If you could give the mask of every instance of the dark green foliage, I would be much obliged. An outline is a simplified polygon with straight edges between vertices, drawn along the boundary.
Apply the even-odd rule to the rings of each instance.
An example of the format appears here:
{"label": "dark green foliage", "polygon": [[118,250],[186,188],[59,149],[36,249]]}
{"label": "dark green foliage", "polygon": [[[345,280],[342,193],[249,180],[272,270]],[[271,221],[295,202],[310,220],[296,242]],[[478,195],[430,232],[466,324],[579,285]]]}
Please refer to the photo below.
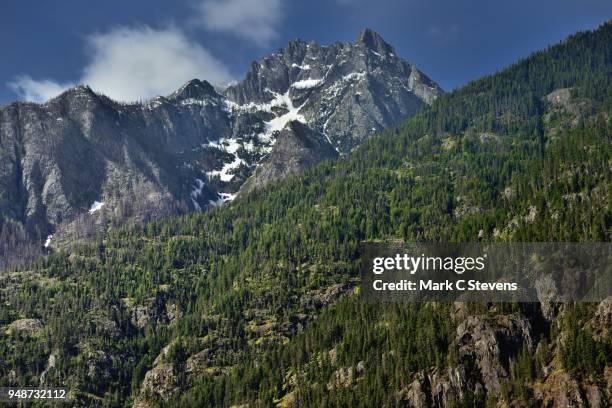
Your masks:
{"label": "dark green foliage", "polygon": [[[238,402],[269,402],[283,398],[283,389],[288,381],[294,381],[297,385],[295,393],[298,406],[318,405],[317,400],[325,405],[354,406],[376,406],[392,404],[396,398],[393,391],[406,386],[411,380],[412,374],[421,367],[446,367],[449,346],[448,341],[452,331],[447,318],[449,314],[448,305],[437,308],[427,305],[411,307],[396,305],[385,308],[351,299],[346,299],[330,310],[325,311],[307,331],[299,335],[286,347],[277,347],[265,354],[257,368],[250,365],[241,365],[227,377],[216,378],[204,376],[193,390],[175,401],[178,406],[226,406]],[[326,386],[336,367],[356,367],[360,361],[371,370],[365,370],[366,375],[356,382],[357,390],[347,389],[328,392]],[[230,389],[231,393],[215,394],[218,388]],[[336,350],[334,358],[327,352],[332,349]],[[251,361],[258,358],[253,354],[246,360]]]}
{"label": "dark green foliage", "polygon": [[612,344],[609,340],[606,342],[596,341],[590,329],[585,327],[586,320],[590,317],[589,308],[581,307],[574,307],[569,310],[565,317],[566,333],[568,333],[564,348],[561,355],[563,367],[574,376],[578,378],[584,378],[590,376],[602,376],[604,367],[612,365]]}
{"label": "dark green foliage", "polygon": [[[334,284],[352,284],[358,273],[358,245],[363,240],[398,239],[421,241],[609,241],[612,233],[610,84],[611,77],[612,24],[608,23],[595,32],[577,34],[563,43],[521,61],[502,72],[471,83],[437,101],[414,118],[369,140],[344,160],[323,163],[304,174],[263,189],[219,209],[111,231],[100,241],[75,246],[70,253],[56,252],[37,262],[30,271],[18,272],[14,281],[1,281],[2,325],[19,316],[41,318],[46,327],[41,338],[26,339],[0,334],[0,385],[7,386],[13,369],[22,385],[34,385],[52,351],[61,356],[53,377],[71,389],[101,397],[109,406],[130,400],[163,347],[175,340],[166,358],[180,372],[189,357],[220,338],[224,341],[222,353],[215,357],[215,366],[225,369],[221,375],[201,374],[187,393],[170,402],[180,406],[225,406],[249,401],[268,407],[291,392],[300,406],[396,406],[397,392],[410,383],[415,372],[451,366],[456,362],[449,305],[423,306],[364,304],[351,296],[318,312],[320,318],[289,339],[278,329],[269,344],[256,342],[251,325],[269,321],[280,326],[306,311],[298,301]],[[610,362],[610,343],[596,341],[577,321],[564,329],[571,335],[563,353],[563,365],[574,376],[601,375],[602,367]],[[570,120],[561,115],[553,121],[544,116],[551,108],[544,95],[560,87],[571,87],[575,98],[589,98],[590,107],[573,126],[558,126]],[[524,398],[529,391],[520,385],[541,375],[525,347],[514,363],[510,395]],[[367,369],[354,386],[330,393],[326,386],[337,367],[355,367],[362,360]],[[490,395],[467,393],[457,406],[481,406]],[[183,316],[170,322],[168,305],[175,305]],[[147,310],[148,324],[138,324],[138,307]],[[102,351],[105,356],[93,362],[91,350]],[[336,363],[330,362],[329,349],[337,350]],[[98,374],[87,375],[92,364]],[[544,332],[543,343],[552,341]],[[468,374],[478,378],[477,368]],[[483,305],[471,308],[486,311]]]}

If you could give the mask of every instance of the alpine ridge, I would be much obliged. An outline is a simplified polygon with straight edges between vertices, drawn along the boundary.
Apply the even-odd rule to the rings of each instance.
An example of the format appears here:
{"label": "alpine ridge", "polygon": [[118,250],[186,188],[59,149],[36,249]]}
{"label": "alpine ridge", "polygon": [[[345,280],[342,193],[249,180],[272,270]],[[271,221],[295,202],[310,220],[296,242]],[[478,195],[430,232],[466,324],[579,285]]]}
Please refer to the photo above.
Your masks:
{"label": "alpine ridge", "polygon": [[[1,268],[18,260],[32,259],[48,248],[59,247],[127,220],[143,221],[205,208],[232,200],[258,167],[263,167],[243,191],[247,191],[305,168],[321,160],[347,153],[372,134],[411,116],[424,104],[430,104],[443,90],[410,63],[397,56],[393,48],[371,29],[364,29],[355,43],[337,43],[327,46],[295,40],[286,47],[252,64],[244,80],[223,90],[217,90],[207,82],[195,78],[170,95],[156,97],[144,103],[119,103],[81,84],[42,104],[16,102],[0,108],[0,235],[6,237],[0,250]],[[293,140],[274,149],[280,135]],[[294,144],[315,136],[316,143]]]}

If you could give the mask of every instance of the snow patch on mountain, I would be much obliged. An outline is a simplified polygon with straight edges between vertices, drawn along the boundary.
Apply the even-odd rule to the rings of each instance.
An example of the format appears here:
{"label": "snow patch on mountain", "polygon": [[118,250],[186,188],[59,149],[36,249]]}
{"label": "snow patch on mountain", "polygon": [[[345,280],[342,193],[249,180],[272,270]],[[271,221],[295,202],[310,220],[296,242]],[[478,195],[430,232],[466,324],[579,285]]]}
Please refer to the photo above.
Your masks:
{"label": "snow patch on mountain", "polygon": [[235,199],[237,195],[238,194],[232,193],[218,193],[218,197],[219,197],[216,201],[210,200],[209,199],[209,204],[212,206],[220,206]]}
{"label": "snow patch on mountain", "polygon": [[210,178],[219,177],[221,181],[228,182],[234,178],[234,174],[229,173],[233,170],[237,169],[240,165],[244,163],[244,161],[236,155],[233,161],[225,164],[221,170],[214,170],[206,172],[206,175]]}
{"label": "snow patch on mountain", "polygon": [[94,201],[94,203],[93,203],[88,211],[89,214],[93,214],[98,211],[104,206],[104,202]]}
{"label": "snow patch on mountain", "polygon": [[220,196],[223,201],[226,202],[234,200],[236,198],[237,194],[233,193],[219,193]]}
{"label": "snow patch on mountain", "polygon": [[301,80],[294,83],[291,86],[296,89],[306,89],[313,88],[323,83],[323,79],[314,79],[308,78],[310,79]]}
{"label": "snow patch on mountain", "polygon": [[222,138],[216,141],[209,141],[201,146],[206,147],[211,147],[228,152],[228,153],[235,154],[242,145],[236,139],[232,138]]}
{"label": "snow patch on mountain", "polygon": [[292,63],[292,67],[301,69],[302,70],[310,70],[311,68],[311,66],[307,64],[301,65],[295,64],[297,63]]}
{"label": "snow patch on mountain", "polygon": [[204,183],[201,179],[195,179],[196,184],[195,185],[190,195],[193,204],[195,209],[197,210],[201,210],[201,207],[197,201],[197,198],[201,195],[203,188],[205,184]]}
{"label": "snow patch on mountain", "polygon": [[208,99],[202,99],[188,98],[181,101],[180,100],[180,104],[184,106],[195,105],[204,107],[207,106],[217,106],[217,103]]}
{"label": "snow patch on mountain", "polygon": [[295,108],[289,94],[289,90],[283,94],[274,93],[275,95],[275,100],[283,101],[281,102],[288,111],[284,114],[279,116],[267,122],[264,122],[265,126],[265,131],[262,135],[264,140],[270,139],[276,131],[282,130],[289,121],[295,120],[303,123],[307,123],[305,117],[301,114],[299,112],[303,105],[299,107]]}
{"label": "snow patch on mountain", "polygon": [[342,78],[344,81],[348,81],[357,80],[365,78],[365,77],[367,73],[364,71],[360,72],[353,72],[349,74],[343,76]]}

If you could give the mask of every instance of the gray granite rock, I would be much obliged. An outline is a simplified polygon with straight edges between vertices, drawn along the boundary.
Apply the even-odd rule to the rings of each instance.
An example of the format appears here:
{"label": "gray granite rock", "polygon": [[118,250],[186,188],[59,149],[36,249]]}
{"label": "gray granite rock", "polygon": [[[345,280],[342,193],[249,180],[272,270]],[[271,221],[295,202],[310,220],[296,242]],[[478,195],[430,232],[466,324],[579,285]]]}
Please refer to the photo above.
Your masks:
{"label": "gray granite rock", "polygon": [[157,97],[147,102],[126,104],[117,102],[94,92],[88,86],[77,86],[43,104],[16,102],[0,108],[0,269],[15,259],[26,260],[80,238],[93,236],[107,227],[133,219],[144,221],[221,204],[234,198],[244,183],[249,180],[242,192],[300,171],[322,160],[345,154],[371,135],[412,115],[424,104],[429,104],[443,91],[412,64],[397,56],[394,49],[372,30],[365,29],[354,43],[337,43],[327,46],[297,40],[251,66],[244,80],[223,90],[216,90],[207,82],[193,79],[171,95]]}

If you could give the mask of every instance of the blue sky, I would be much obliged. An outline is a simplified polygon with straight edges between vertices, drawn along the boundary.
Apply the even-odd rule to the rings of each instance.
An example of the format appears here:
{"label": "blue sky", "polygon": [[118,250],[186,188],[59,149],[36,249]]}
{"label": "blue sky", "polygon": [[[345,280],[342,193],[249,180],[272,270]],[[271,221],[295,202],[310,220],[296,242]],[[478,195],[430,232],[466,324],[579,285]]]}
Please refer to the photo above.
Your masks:
{"label": "blue sky", "polygon": [[46,99],[77,83],[86,83],[118,100],[139,100],[170,92],[188,80],[197,77],[220,85],[243,78],[252,60],[261,58],[296,38],[328,44],[337,41],[353,41],[363,27],[372,27],[396,48],[398,54],[412,62],[447,90],[497,70],[532,52],[557,42],[575,31],[594,28],[612,17],[612,0],[517,0],[513,1],[469,0],[329,0],[325,1],[241,0],[163,0],[96,1],[69,0],[47,1],[21,0],[17,2],[5,1],[0,6],[0,38],[4,39],[0,68],[0,104],[23,99],[39,101]]}

